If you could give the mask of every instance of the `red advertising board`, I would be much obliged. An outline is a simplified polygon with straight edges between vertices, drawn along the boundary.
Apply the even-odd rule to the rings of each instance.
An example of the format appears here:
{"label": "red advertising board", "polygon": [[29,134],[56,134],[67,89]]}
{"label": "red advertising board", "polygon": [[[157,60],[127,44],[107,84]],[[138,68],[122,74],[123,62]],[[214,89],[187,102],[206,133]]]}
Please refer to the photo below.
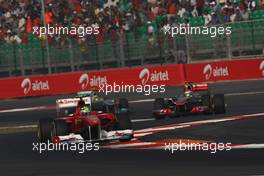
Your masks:
{"label": "red advertising board", "polygon": [[180,84],[184,81],[183,74],[183,65],[168,65],[164,66],[154,66],[131,68],[127,68],[107,70],[102,71],[86,72],[77,72],[73,73],[57,74],[36,76],[24,77],[12,78],[0,79],[0,98],[10,98],[32,96],[48,95],[59,94],[63,94],[76,92],[81,91],[88,90],[93,87],[97,87],[100,85],[112,84],[114,83],[121,85],[146,85],[144,84],[153,85],[176,85]]}
{"label": "red advertising board", "polygon": [[51,95],[73,93],[75,92],[88,90],[95,87],[97,88],[101,85],[113,85],[114,83],[120,85],[164,85],[175,86],[181,84],[185,81],[198,82],[209,82],[227,80],[243,80],[264,78],[264,59],[247,59],[245,60],[236,60],[212,62],[204,63],[186,64],[185,67],[181,64],[176,64],[157,66],[153,66],[130,68],[111,69],[102,71],[84,72],[80,72],[57,74],[35,76],[0,79],[0,98],[9,98],[33,96]]}
{"label": "red advertising board", "polygon": [[253,79],[264,78],[264,59],[248,59],[244,60],[236,60],[213,62],[203,63],[187,64],[186,67],[186,79],[187,81],[196,82],[209,82],[213,81],[230,80],[242,80]]}

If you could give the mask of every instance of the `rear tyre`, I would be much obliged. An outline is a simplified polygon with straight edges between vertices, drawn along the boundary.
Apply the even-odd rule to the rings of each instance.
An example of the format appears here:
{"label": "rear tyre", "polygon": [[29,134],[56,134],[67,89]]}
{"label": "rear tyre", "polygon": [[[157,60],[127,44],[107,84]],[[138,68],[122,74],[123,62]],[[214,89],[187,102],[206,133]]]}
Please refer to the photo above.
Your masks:
{"label": "rear tyre", "polygon": [[64,120],[60,119],[59,120],[55,120],[53,123],[52,136],[62,136],[69,135],[70,133],[70,128],[69,126]]}
{"label": "rear tyre", "polygon": [[222,114],[226,112],[225,102],[225,98],[223,94],[216,94],[216,96],[215,94],[213,98],[214,112],[216,114]]}
{"label": "rear tyre", "polygon": [[38,123],[38,138],[40,142],[46,142],[50,140],[51,140],[51,136],[52,126],[53,119],[49,118],[44,118],[46,119],[40,119]]}
{"label": "rear tyre", "polygon": [[166,104],[164,99],[162,98],[156,98],[154,102],[154,108],[153,106],[154,110],[158,110],[166,108]]}
{"label": "rear tyre", "polygon": [[207,106],[209,109],[208,110],[203,112],[204,114],[208,115],[213,113],[212,105],[211,96],[209,95],[203,95],[202,98],[202,102],[203,106]]}

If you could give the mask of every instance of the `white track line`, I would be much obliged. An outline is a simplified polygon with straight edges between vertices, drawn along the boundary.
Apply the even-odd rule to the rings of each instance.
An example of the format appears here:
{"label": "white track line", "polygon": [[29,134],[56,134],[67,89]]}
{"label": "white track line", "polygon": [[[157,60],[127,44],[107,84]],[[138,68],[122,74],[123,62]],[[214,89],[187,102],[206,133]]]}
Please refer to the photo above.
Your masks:
{"label": "white track line", "polygon": [[51,107],[45,106],[37,106],[39,107],[35,107],[23,108],[12,109],[4,110],[0,110],[0,113],[4,113],[19,112],[31,111],[40,110],[45,110]]}
{"label": "white track line", "polygon": [[246,145],[232,146],[232,150],[233,148],[236,149],[257,149],[264,148],[264,144],[244,144]]}
{"label": "white track line", "polygon": [[133,122],[139,122],[152,121],[157,120],[154,118],[145,118],[141,119],[137,119],[131,120]]}
{"label": "white track line", "polygon": [[156,100],[154,99],[144,99],[140,100],[132,100],[128,102],[133,104],[134,103],[139,103],[148,102],[152,102]]}
{"label": "white track line", "polygon": [[36,125],[22,125],[20,126],[16,126],[4,127],[0,127],[0,130],[13,129],[17,129],[30,128],[35,128],[38,126]]}
{"label": "white track line", "polygon": [[234,96],[247,95],[251,95],[264,94],[264,92],[260,91],[261,92],[249,92],[235,93],[228,93],[224,95],[226,96]]}

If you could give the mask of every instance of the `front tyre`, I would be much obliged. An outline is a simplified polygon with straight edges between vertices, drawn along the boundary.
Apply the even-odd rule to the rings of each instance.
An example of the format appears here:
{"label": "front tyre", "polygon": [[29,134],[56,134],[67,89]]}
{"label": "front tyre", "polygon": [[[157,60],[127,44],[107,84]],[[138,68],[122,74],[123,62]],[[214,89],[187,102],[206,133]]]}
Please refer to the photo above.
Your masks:
{"label": "front tyre", "polygon": [[70,128],[69,126],[64,120],[60,119],[59,120],[55,120],[53,123],[52,136],[65,136],[70,134]]}
{"label": "front tyre", "polygon": [[153,105],[154,115],[155,119],[161,119],[165,118],[165,115],[160,115],[158,112],[163,109],[167,107],[164,99],[162,98],[156,98]]}
{"label": "front tyre", "polygon": [[[130,118],[128,114],[129,113],[121,113],[116,115],[117,121],[116,126],[116,130],[132,130],[132,123]],[[131,136],[126,136],[128,137],[124,139],[120,139],[121,142],[125,142],[129,141],[133,138],[133,134],[129,135]]]}
{"label": "front tyre", "polygon": [[132,123],[130,118],[128,114],[129,113],[121,113],[116,115],[117,121],[117,130],[123,130],[132,129]]}
{"label": "front tyre", "polygon": [[40,119],[38,123],[38,138],[40,142],[46,142],[50,140],[51,140],[51,136],[52,126],[53,119],[49,118],[44,118],[46,119]]}

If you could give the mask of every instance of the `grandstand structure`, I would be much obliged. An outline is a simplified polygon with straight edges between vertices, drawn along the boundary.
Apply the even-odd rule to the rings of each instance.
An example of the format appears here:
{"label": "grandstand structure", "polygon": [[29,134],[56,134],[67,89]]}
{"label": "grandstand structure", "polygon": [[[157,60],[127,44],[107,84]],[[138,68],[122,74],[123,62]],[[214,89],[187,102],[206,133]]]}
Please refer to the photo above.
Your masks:
{"label": "grandstand structure", "polygon": [[[90,36],[83,40],[79,40],[71,36],[65,36],[61,37],[57,40],[48,41],[48,36],[40,38],[36,36],[31,32],[13,33],[21,38],[26,37],[25,41],[19,42],[15,40],[8,42],[4,39],[5,37],[0,38],[0,77],[24,76],[25,75],[70,72],[75,71],[104,69],[122,67],[128,67],[157,64],[180,63],[188,63],[212,60],[252,58],[260,57],[264,55],[264,10],[261,6],[261,1],[256,1],[258,5],[257,8],[248,10],[248,18],[238,21],[228,21],[215,24],[205,24],[205,17],[202,15],[195,16],[190,13],[182,16],[176,14],[172,15],[166,12],[162,12],[155,16],[151,20],[147,19],[131,29],[127,31],[123,26],[119,28],[109,32],[104,33],[103,40],[99,40],[94,36]],[[221,26],[225,27],[230,26],[232,33],[229,35],[219,35],[212,37],[205,35],[179,35],[172,37],[163,34],[162,27],[168,23],[181,24],[188,24],[191,26]],[[125,22],[130,19],[128,16],[138,11],[141,12],[141,8],[136,9],[130,1],[122,0],[114,5],[122,10],[122,17]],[[1,25],[0,30],[5,30],[6,34],[14,32],[6,29]],[[206,13],[211,12],[209,8]]]}

